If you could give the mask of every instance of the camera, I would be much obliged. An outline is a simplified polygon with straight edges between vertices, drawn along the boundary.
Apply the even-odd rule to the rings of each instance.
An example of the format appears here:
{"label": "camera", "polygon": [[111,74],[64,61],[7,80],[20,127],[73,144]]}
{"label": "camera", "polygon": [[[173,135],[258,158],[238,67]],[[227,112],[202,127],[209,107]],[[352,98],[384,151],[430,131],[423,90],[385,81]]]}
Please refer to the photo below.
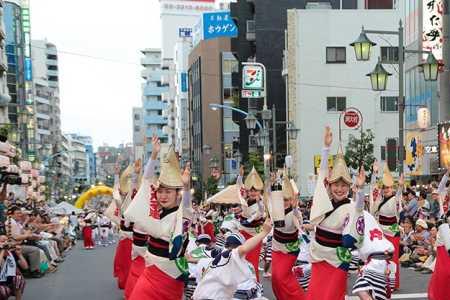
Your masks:
{"label": "camera", "polygon": [[16,185],[20,185],[22,184],[22,180],[21,176],[17,173],[9,172],[6,170],[0,169],[0,184]]}

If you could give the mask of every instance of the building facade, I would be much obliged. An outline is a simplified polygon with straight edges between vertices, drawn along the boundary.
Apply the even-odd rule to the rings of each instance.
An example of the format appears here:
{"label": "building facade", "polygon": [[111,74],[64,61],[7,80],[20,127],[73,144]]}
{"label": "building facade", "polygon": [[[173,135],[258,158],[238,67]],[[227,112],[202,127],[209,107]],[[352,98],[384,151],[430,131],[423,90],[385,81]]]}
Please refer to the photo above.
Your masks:
{"label": "building facade", "polygon": [[214,157],[220,162],[220,167],[227,179],[235,176],[238,168],[233,151],[233,143],[239,135],[238,126],[232,120],[232,111],[227,109],[211,110],[210,104],[216,104],[228,106],[233,106],[232,94],[231,73],[233,69],[237,68],[237,62],[230,52],[230,38],[219,38],[202,41],[194,48],[189,56],[188,80],[189,84],[189,119],[191,131],[190,151],[192,164],[193,174],[199,181],[206,180],[210,171],[210,163]]}
{"label": "building facade", "polygon": [[168,84],[163,82],[163,78],[168,76],[169,70],[161,67],[161,49],[145,49],[141,52],[145,55],[141,60],[141,64],[144,68],[142,75],[145,81],[142,87],[143,90],[142,95],[142,128],[140,128],[141,132],[144,134],[142,138],[145,142],[144,157],[144,161],[147,161],[151,154],[152,148],[151,139],[153,135],[157,135],[163,144],[168,142],[168,135],[163,131],[163,127],[168,124],[168,118],[162,114],[167,106],[167,100],[163,100],[169,89]]}
{"label": "building facade", "polygon": [[57,55],[57,51],[56,46],[44,40],[33,40],[31,44],[32,48],[34,97],[36,110],[37,129],[36,133],[37,153],[40,160],[44,160],[53,155],[61,151],[61,141],[62,137],[61,130],[60,102],[59,93],[59,79]]}
{"label": "building facade", "polygon": [[5,42],[6,37],[5,24],[3,20],[4,16],[4,10],[5,4],[2,0],[0,3],[0,13],[1,11],[0,18],[0,51],[0,123],[2,127],[9,123],[8,112],[8,105],[11,100],[8,90],[7,85],[7,72],[8,66],[6,53]]}
{"label": "building facade", "polygon": [[30,23],[30,18],[28,5],[28,1],[4,1],[3,9],[6,38],[6,45],[5,46],[8,63],[7,80],[7,85],[11,100],[8,107],[8,115],[11,129],[16,131],[18,139],[17,142],[23,158],[34,162],[36,158],[36,143],[35,139],[36,131],[36,123],[35,108],[33,96],[31,48]]}
{"label": "building facade", "polygon": [[[371,129],[374,134],[374,155],[379,161],[385,159],[386,145],[388,139],[398,138],[398,76],[392,66],[384,65],[388,71],[393,74],[388,83],[386,92],[373,92],[367,74],[373,70],[380,52],[383,60],[394,58],[382,56],[384,52],[390,53],[396,42],[394,37],[372,38],[378,45],[374,47],[369,63],[357,62],[352,47],[348,45],[357,38],[363,25],[367,28],[381,30],[391,30],[399,22],[399,10],[358,10],[358,14],[349,10],[309,10],[288,10],[288,16],[285,70],[288,89],[288,121],[292,121],[298,130],[296,139],[290,138],[288,150],[294,161],[292,173],[296,176],[302,196],[311,196],[313,191],[309,188],[317,171],[317,157],[320,156],[323,145],[323,134],[325,125],[330,125],[333,131],[334,140],[332,154],[337,153],[339,142],[339,123],[341,114],[346,108],[355,107],[361,111],[363,120],[362,125],[363,130]],[[342,142],[344,152],[350,135],[359,136],[359,131],[349,130],[343,123]],[[316,31],[312,36],[311,32],[316,20],[320,20],[323,30]]]}

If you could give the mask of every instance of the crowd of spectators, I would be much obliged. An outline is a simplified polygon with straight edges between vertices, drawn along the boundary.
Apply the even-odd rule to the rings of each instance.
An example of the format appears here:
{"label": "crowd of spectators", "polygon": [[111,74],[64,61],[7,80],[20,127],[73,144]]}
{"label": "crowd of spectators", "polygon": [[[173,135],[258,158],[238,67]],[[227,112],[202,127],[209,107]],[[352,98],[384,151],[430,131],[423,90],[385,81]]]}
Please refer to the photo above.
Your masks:
{"label": "crowd of spectators", "polygon": [[4,184],[0,192],[0,300],[7,299],[12,296],[20,300],[25,286],[25,278],[40,278],[46,274],[58,271],[58,265],[64,261],[65,253],[74,245],[76,237],[73,233],[72,223],[67,215],[52,215],[49,208],[45,202],[19,201],[12,192],[8,194]]}

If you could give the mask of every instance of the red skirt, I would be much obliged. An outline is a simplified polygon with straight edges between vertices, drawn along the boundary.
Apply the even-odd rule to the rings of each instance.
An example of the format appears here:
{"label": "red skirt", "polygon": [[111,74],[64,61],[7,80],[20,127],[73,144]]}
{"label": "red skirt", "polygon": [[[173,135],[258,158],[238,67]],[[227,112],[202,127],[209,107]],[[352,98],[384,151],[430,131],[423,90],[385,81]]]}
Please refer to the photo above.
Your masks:
{"label": "red skirt", "polygon": [[130,269],[128,275],[125,288],[125,299],[129,299],[136,284],[136,283],[143,272],[145,268],[145,261],[143,257],[139,256],[137,258],[132,261]]}
{"label": "red skirt", "polygon": [[[259,271],[258,266],[259,268],[259,263],[260,253],[262,245],[261,241],[253,250],[249,252],[246,256],[247,261],[251,263],[253,265],[256,275],[257,281],[260,282],[259,279]],[[243,237],[247,240],[253,237],[253,236],[244,231],[240,231]]]}
{"label": "red skirt", "polygon": [[184,282],[174,279],[162,271],[156,266],[153,265],[149,267],[146,267],[144,271],[138,280],[129,299],[130,300],[181,300],[183,296]]}
{"label": "red skirt", "polygon": [[297,256],[283,253],[279,251],[272,251],[272,288],[277,300],[286,300],[295,299],[302,300],[306,299],[305,293],[292,272],[292,268],[296,262]]}
{"label": "red skirt", "polygon": [[431,300],[445,300],[449,299],[450,291],[450,257],[445,247],[443,246],[437,247],[437,252],[435,268],[430,281],[428,289],[428,298]]}
{"label": "red skirt", "polygon": [[341,269],[335,267],[324,261],[317,263],[312,263],[311,278],[308,288],[306,300],[344,300],[346,295],[347,277],[347,272]]}
{"label": "red skirt", "polygon": [[124,289],[126,284],[129,271],[131,263],[132,240],[127,238],[121,240],[118,244],[115,255],[114,260],[114,264],[113,271],[114,277],[117,277],[118,285],[120,289]]}
{"label": "red skirt", "polygon": [[394,237],[385,235],[385,236],[394,246],[394,254],[392,258],[392,260],[396,265],[395,284],[395,289],[397,289],[397,291],[400,287],[400,270],[399,261],[400,241],[400,237]]}
{"label": "red skirt", "polygon": [[92,235],[92,231],[93,231],[91,226],[85,226],[82,231],[83,235],[84,246],[85,248],[90,247],[94,247],[94,243]]}

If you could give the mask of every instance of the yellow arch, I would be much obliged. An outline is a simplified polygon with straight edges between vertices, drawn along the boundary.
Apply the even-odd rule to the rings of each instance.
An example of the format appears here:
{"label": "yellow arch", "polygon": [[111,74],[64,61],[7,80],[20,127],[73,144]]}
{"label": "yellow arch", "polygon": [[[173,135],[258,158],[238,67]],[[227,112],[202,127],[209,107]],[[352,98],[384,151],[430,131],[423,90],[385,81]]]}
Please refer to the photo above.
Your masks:
{"label": "yellow arch", "polygon": [[113,191],[113,189],[109,187],[105,186],[94,186],[85,192],[79,197],[75,203],[75,207],[82,209],[91,198],[101,195],[112,195]]}

